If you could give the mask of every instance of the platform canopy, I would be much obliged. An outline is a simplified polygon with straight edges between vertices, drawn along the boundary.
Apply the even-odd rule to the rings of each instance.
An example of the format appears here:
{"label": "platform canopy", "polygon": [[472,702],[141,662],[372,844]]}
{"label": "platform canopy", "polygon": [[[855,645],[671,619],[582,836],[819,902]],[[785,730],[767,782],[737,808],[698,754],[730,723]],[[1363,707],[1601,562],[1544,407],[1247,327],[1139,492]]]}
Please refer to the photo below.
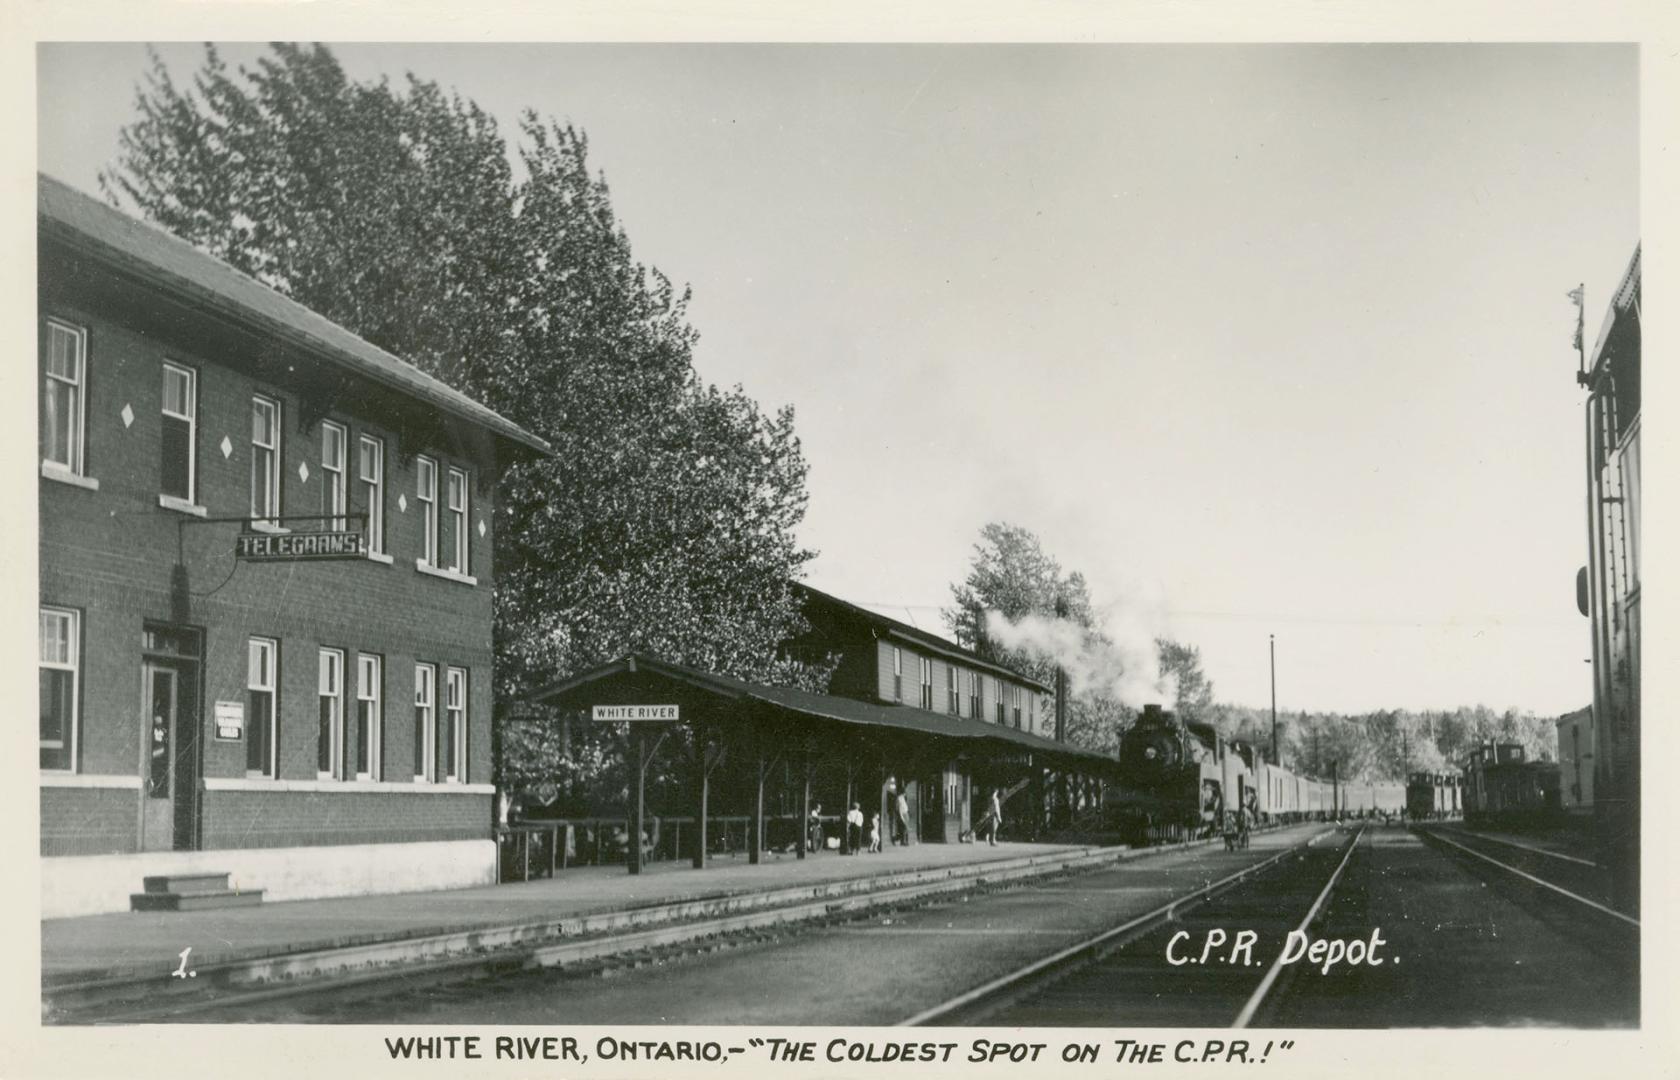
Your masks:
{"label": "platform canopy", "polygon": [[583,711],[596,706],[678,704],[680,720],[701,719],[722,724],[774,723],[779,727],[800,722],[843,725],[861,730],[877,729],[958,741],[974,751],[1030,752],[1042,765],[1075,769],[1095,775],[1113,776],[1119,764],[1113,757],[978,719],[966,719],[907,705],[882,703],[749,682],[702,671],[639,654],[633,654],[537,690],[526,698],[527,702]]}

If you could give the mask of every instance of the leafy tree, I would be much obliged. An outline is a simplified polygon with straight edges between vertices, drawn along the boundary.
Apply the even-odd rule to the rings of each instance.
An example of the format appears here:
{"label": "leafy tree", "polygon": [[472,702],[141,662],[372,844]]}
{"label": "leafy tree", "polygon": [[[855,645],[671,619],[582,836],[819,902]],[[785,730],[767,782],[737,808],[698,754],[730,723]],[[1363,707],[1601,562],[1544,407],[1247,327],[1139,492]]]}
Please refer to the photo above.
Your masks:
{"label": "leafy tree", "polygon": [[[512,466],[500,480],[497,493],[496,693],[501,709],[534,687],[633,650],[737,676],[808,686],[824,685],[827,671],[787,662],[777,649],[803,625],[790,586],[812,555],[792,538],[806,506],[806,468],[789,408],[766,414],[741,390],[704,385],[691,366],[697,335],[686,319],[687,292],[635,260],[602,178],[590,172],[585,134],[528,112],[519,118],[513,154],[495,119],[472,102],[410,74],[403,83],[352,81],[327,47],[281,45],[236,72],[209,46],[189,87],[178,86],[157,57],[136,96],[137,118],[121,131],[119,159],[100,178],[108,196],[493,408],[552,443],[553,458]],[[499,776],[568,778],[591,758],[569,758],[556,733],[521,722],[498,754]]]}
{"label": "leafy tree", "polygon": [[1214,721],[1213,685],[1202,669],[1199,648],[1162,637],[1156,639],[1160,675],[1170,679],[1176,687],[1174,709],[1186,721]]}

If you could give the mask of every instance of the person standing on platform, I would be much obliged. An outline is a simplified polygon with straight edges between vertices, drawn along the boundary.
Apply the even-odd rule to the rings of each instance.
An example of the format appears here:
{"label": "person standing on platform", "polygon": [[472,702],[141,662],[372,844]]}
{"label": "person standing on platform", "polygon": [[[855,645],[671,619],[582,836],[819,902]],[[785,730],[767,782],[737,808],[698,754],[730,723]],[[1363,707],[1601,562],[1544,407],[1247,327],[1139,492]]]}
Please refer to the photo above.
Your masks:
{"label": "person standing on platform", "polygon": [[817,803],[813,805],[807,825],[808,829],[808,841],[807,850],[813,852],[822,850],[824,840],[821,819],[821,804]]}
{"label": "person standing on platform", "polygon": [[907,798],[904,791],[900,790],[897,795],[894,806],[894,814],[895,843],[906,846],[910,844],[908,823],[909,809]]}
{"label": "person standing on platform", "polygon": [[991,794],[989,808],[987,812],[988,822],[988,841],[990,846],[996,846],[999,829],[1001,825],[1001,802],[1000,793],[997,788],[993,788]]}
{"label": "person standing on platform", "polygon": [[853,802],[847,814],[847,823],[846,846],[848,854],[856,854],[860,852],[862,845],[862,840],[864,817],[859,803]]}
{"label": "person standing on platform", "polygon": [[880,853],[882,849],[880,822],[880,813],[871,814],[870,825],[870,841],[868,850],[872,853]]}

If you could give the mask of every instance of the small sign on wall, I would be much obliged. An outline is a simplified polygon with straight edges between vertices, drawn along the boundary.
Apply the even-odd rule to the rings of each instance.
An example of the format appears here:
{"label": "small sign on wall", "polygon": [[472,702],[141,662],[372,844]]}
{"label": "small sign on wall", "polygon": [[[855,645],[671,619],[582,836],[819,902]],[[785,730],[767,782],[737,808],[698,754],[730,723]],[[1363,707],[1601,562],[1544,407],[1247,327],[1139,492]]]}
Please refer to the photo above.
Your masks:
{"label": "small sign on wall", "polygon": [[598,722],[641,721],[676,721],[680,719],[680,710],[678,705],[593,705],[592,718]]}
{"label": "small sign on wall", "polygon": [[244,720],[244,704],[237,701],[216,701],[214,707],[214,714],[217,740],[239,741],[243,736]]}

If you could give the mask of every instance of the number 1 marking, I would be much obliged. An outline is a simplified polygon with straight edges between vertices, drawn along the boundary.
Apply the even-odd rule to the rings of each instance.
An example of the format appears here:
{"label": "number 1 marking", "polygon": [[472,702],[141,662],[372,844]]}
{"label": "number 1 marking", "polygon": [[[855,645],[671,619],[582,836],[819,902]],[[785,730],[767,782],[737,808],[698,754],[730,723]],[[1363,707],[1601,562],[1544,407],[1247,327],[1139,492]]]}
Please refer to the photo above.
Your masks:
{"label": "number 1 marking", "polygon": [[180,952],[180,964],[177,969],[171,973],[172,977],[187,978],[192,977],[196,977],[196,970],[190,971],[186,970],[187,961],[192,948],[190,946]]}

